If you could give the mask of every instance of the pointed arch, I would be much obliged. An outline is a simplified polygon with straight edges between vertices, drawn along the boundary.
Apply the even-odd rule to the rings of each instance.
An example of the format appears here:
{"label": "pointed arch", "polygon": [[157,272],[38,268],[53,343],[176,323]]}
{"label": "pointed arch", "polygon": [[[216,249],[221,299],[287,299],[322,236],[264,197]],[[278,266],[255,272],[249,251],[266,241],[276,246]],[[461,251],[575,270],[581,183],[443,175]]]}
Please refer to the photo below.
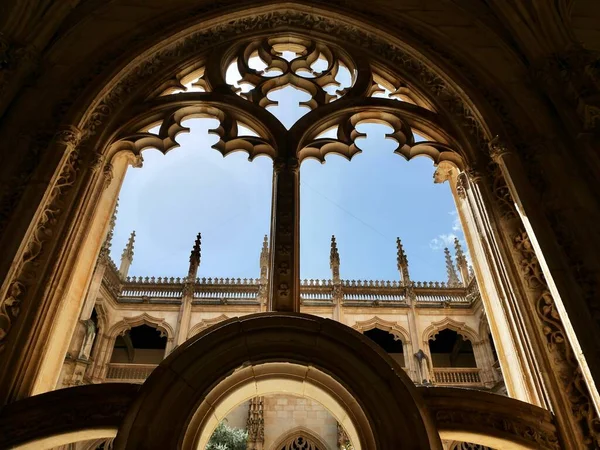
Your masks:
{"label": "pointed arch", "polygon": [[146,313],[141,314],[141,315],[129,318],[125,318],[111,327],[107,335],[112,338],[116,338],[120,334],[132,328],[142,325],[147,325],[158,329],[161,333],[161,337],[167,337],[167,340],[173,340],[175,335],[173,328],[169,325],[165,319],[154,317]]}
{"label": "pointed arch", "polygon": [[480,337],[476,331],[463,322],[456,321],[449,317],[447,317],[437,322],[432,323],[423,331],[423,343],[427,346],[429,340],[435,340],[437,334],[444,329],[449,329],[454,331],[467,340],[474,344],[480,341]]}
{"label": "pointed arch", "polygon": [[214,318],[204,319],[192,327],[189,331],[187,337],[189,339],[193,337],[197,334],[205,329],[210,327],[216,324],[224,321],[229,319],[230,317],[222,313],[220,316]]}
{"label": "pointed arch", "polygon": [[294,439],[300,436],[305,437],[310,441],[312,441],[313,447],[307,447],[311,450],[334,450],[329,446],[318,436],[314,432],[303,426],[298,426],[281,434],[278,438],[274,440],[275,443],[271,446],[269,450],[282,450],[282,448],[288,449],[287,445]]}
{"label": "pointed arch", "polygon": [[352,328],[362,333],[370,330],[376,328],[386,331],[394,336],[395,340],[401,340],[406,345],[411,344],[408,331],[397,322],[388,321],[377,316],[364,321],[357,321],[352,327]]}

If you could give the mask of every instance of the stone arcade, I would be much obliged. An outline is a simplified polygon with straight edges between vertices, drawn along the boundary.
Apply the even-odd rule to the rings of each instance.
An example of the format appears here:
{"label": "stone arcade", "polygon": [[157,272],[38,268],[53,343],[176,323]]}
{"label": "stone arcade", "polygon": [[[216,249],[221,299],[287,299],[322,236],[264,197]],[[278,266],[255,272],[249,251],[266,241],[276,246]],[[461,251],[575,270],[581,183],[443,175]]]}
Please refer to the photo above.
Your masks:
{"label": "stone arcade", "polygon": [[[269,1],[5,0],[0,10],[0,249],[0,448],[50,448],[85,441],[98,448],[132,449],[203,448],[218,423],[243,402],[251,404],[281,393],[323,405],[356,449],[438,449],[455,447],[599,449],[600,309],[600,198],[598,189],[600,4],[583,0],[511,0],[345,1]],[[358,152],[356,124],[369,120],[388,124],[401,157],[429,156],[437,166],[436,181],[450,183],[473,262],[475,281],[460,261],[447,287],[414,284],[399,243],[399,283],[369,286],[340,279],[338,250],[332,245],[332,278],[324,283],[299,280],[299,165],[305,159],[337,153],[350,159]],[[173,149],[188,117],[211,117],[219,120],[217,149],[224,155],[237,150],[273,158],[272,224],[258,282],[198,280],[200,242],[184,281],[126,279],[128,250],[119,271],[102,255],[126,167],[140,165],[144,148]],[[479,319],[484,310],[497,353],[507,396],[443,386],[444,382],[425,340],[446,327],[472,342],[478,377],[469,378],[488,391],[500,380],[491,363],[491,346],[477,345],[487,332],[468,324],[468,314]],[[118,352],[130,364],[134,328],[157,326],[165,335],[168,356],[148,373],[119,372],[108,358],[120,333],[126,332]],[[310,93],[309,112],[288,130],[265,108],[271,101],[266,94],[287,83]],[[451,292],[443,319],[419,335],[424,298]],[[402,358],[387,353],[365,335],[372,328],[393,334],[403,343]],[[235,61],[251,90],[242,95],[224,81],[225,69]],[[290,431],[280,446],[327,446],[319,437]],[[329,90],[341,65],[353,74],[351,87],[333,92]],[[237,298],[214,308],[203,294],[233,292]],[[248,59],[258,54],[278,75],[251,70]],[[327,61],[327,69],[317,73],[310,67],[317,58]],[[296,54],[290,62],[280,55],[284,47]],[[112,373],[128,383],[104,383]],[[336,138],[321,138],[323,132],[337,127]],[[241,125],[256,136],[240,135]],[[415,143],[414,131],[427,138]],[[92,381],[96,384],[53,389]]]}

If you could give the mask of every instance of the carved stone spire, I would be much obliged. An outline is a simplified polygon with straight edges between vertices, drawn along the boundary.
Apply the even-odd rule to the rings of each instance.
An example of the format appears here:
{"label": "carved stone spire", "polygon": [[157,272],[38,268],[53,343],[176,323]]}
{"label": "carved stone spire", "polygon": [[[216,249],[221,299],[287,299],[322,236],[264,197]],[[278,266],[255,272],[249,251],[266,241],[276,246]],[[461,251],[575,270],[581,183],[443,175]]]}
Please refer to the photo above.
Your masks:
{"label": "carved stone spire", "polygon": [[123,251],[121,258],[121,262],[119,272],[122,278],[126,278],[128,274],[129,268],[133,261],[134,251],[135,237],[136,235],[133,230],[129,238],[126,246]]}
{"label": "carved stone spire", "polygon": [[468,263],[466,258],[464,254],[458,238],[455,238],[454,240],[456,260],[456,266],[458,269],[464,286],[468,285],[470,279]]}
{"label": "carved stone spire", "polygon": [[198,233],[195,241],[194,245],[190,254],[188,276],[188,281],[192,282],[196,279],[198,270],[200,265],[201,255],[201,233]]}
{"label": "carved stone spire", "polygon": [[118,212],[118,198],[115,207],[115,209],[111,217],[109,224],[109,228],[107,234],[100,251],[100,258],[106,259],[110,258],[110,250],[112,246],[112,241],[114,234],[114,230],[116,223],[116,219]]}
{"label": "carved stone spire", "polygon": [[332,278],[335,284],[340,281],[340,258],[337,246],[336,239],[334,235],[332,235],[331,239],[330,262],[330,267],[332,271]]}
{"label": "carved stone spire", "polygon": [[404,251],[403,246],[399,237],[398,236],[396,241],[397,245],[397,267],[401,277],[401,281],[404,286],[410,286],[410,278],[408,266],[408,261],[406,255]]}
{"label": "carved stone spire", "polygon": [[457,286],[460,284],[453,261],[448,248],[444,249],[446,263],[446,267],[448,276],[448,286],[453,287]]}
{"label": "carved stone spire", "polygon": [[261,283],[266,283],[268,278],[269,254],[269,244],[267,235],[265,234],[262,247],[260,255],[260,275]]}

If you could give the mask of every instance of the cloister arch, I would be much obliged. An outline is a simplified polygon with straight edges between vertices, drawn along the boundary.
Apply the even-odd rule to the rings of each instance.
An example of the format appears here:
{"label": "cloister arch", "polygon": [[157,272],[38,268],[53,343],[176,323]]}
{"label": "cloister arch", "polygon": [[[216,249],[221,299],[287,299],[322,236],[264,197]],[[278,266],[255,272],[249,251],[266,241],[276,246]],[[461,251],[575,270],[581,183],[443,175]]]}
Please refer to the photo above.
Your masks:
{"label": "cloister arch", "polygon": [[435,339],[435,335],[441,330],[448,329],[455,331],[465,339],[470,341],[474,344],[480,341],[480,338],[477,332],[464,323],[458,322],[448,317],[446,317],[440,321],[433,323],[423,331],[423,345],[427,346],[430,339]]}
{"label": "cloister arch", "polygon": [[188,339],[193,337],[202,331],[214,325],[229,319],[229,317],[223,314],[219,316],[214,318],[201,320],[200,322],[191,328],[188,334]]}
{"label": "cloister arch", "polygon": [[[53,105],[69,111],[58,116],[66,127],[60,129],[51,121],[56,137],[38,145],[46,151],[35,176],[48,182],[32,188],[14,214],[24,217],[0,243],[10,257],[1,269],[7,275],[1,291],[0,342],[3,366],[12,368],[0,376],[1,386],[7,386],[2,401],[9,401],[52,388],[58,372],[54,358],[65,351],[69,340],[56,334],[71,335],[83,288],[108,219],[119,184],[128,162],[139,163],[137,152],[146,145],[160,145],[167,149],[186,114],[206,114],[213,94],[175,94],[174,98],[144,101],[148,96],[151,84],[183,65],[181,55],[197,53],[241,34],[256,35],[266,31],[310,29],[315,38],[346,42],[388,65],[428,95],[439,116],[434,121],[431,110],[418,117],[416,107],[402,108],[408,124],[426,125],[452,138],[455,149],[463,155],[464,170],[449,182],[464,195],[466,221],[488,238],[475,254],[488,254],[485,268],[475,268],[479,275],[488,270],[487,282],[499,291],[488,303],[491,319],[511,335],[500,358],[517,363],[522,376],[508,381],[512,394],[555,410],[567,443],[575,448],[591,439],[598,422],[594,412],[598,397],[590,374],[598,375],[596,348],[598,329],[589,308],[574,275],[560,276],[561,270],[570,273],[569,262],[553,235],[569,228],[558,213],[549,219],[542,215],[524,166],[511,148],[524,144],[518,128],[544,132],[544,120],[528,117],[525,106],[490,88],[494,84],[484,77],[483,88],[478,82],[481,71],[450,64],[452,58],[408,33],[404,44],[393,31],[388,34],[376,31],[374,25],[326,8],[311,9],[303,2],[236,11],[228,17],[201,10],[195,12],[202,20],[187,29],[180,23],[178,35],[169,27],[169,42],[132,49],[129,62],[116,61],[84,87],[73,90],[71,103]],[[289,147],[262,142],[239,142],[228,127],[222,127],[222,152],[243,146],[246,151],[271,151],[275,157],[276,185],[284,202],[275,202],[274,215],[281,219],[273,231],[272,246],[287,250],[274,252],[272,267],[277,275],[271,286],[271,308],[289,311],[297,310],[297,242],[293,240],[298,199],[292,188],[297,182],[297,156]],[[128,139],[139,131],[138,125],[156,120],[158,111],[170,118],[157,138],[145,135]],[[252,115],[232,96],[228,112],[238,114],[255,126],[255,117],[267,117],[251,105]],[[377,106],[384,106],[385,101],[356,102],[348,102],[370,112]],[[506,122],[507,110],[519,124],[515,131]],[[568,397],[562,393],[569,386],[578,386],[576,395]],[[340,114],[348,114],[351,131],[353,110],[351,105]],[[52,356],[40,356],[46,343]],[[335,110],[328,105],[317,116]],[[82,228],[91,223],[97,224],[84,233]],[[439,156],[449,153],[432,146]],[[199,101],[208,103],[208,107],[190,104]],[[588,242],[584,239],[569,238],[569,242]],[[520,353],[517,343],[523,341],[525,349]],[[278,129],[273,122],[265,129]],[[299,131],[294,142],[302,142]],[[583,354],[591,361],[589,370]],[[25,324],[39,324],[30,330]],[[569,414],[574,410],[590,414]],[[212,86],[217,91],[225,86]]]}
{"label": "cloister arch", "polygon": [[160,331],[162,337],[167,337],[168,342],[174,339],[174,329],[169,325],[165,319],[154,317],[146,313],[143,314],[135,317],[127,317],[110,327],[107,333],[109,337],[113,338],[132,328],[142,325],[147,325],[155,328]]}
{"label": "cloister arch", "polygon": [[[398,323],[385,320],[375,316],[367,321],[359,321],[354,324],[352,328],[362,333],[369,330],[376,328],[387,331],[402,341],[406,345],[412,344],[411,343],[408,331]],[[409,353],[408,349],[406,353]]]}
{"label": "cloister arch", "polygon": [[[219,421],[244,398],[276,391],[319,399],[339,421],[357,449],[442,449],[438,431],[443,438],[460,439],[468,437],[471,442],[514,448],[551,450],[559,447],[558,433],[551,413],[541,408],[509,398],[477,391],[469,392],[455,388],[416,388],[400,368],[376,345],[359,333],[336,322],[304,314],[262,313],[228,321],[205,331],[181,346],[166,359],[143,386],[127,384],[94,384],[53,391],[17,402],[0,410],[0,446],[14,448],[38,448],[45,445],[64,445],[76,440],[110,438],[117,434],[113,448],[202,448]],[[331,358],[332,351],[341,358]],[[217,360],[224,365],[210,364]],[[347,371],[348,363],[355,370]]]}

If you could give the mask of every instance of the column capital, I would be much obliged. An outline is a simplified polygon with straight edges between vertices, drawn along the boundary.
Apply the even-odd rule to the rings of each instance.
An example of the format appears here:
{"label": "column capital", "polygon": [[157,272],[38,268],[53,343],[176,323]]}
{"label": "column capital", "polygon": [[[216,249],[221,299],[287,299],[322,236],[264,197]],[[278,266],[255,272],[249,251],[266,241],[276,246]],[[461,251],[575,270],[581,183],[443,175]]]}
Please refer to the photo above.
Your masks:
{"label": "column capital", "polygon": [[283,170],[289,170],[295,173],[299,172],[300,164],[298,158],[294,157],[287,158],[281,157],[276,157],[273,161],[273,167],[276,174]]}
{"label": "column capital", "polygon": [[497,135],[488,142],[488,152],[492,160],[497,163],[501,162],[504,156],[512,153],[507,144],[501,139],[499,135]]}
{"label": "column capital", "polygon": [[482,180],[483,176],[482,172],[476,168],[471,167],[467,167],[463,172],[470,182],[475,184]]}
{"label": "column capital", "polygon": [[55,141],[60,144],[73,148],[77,147],[80,143],[84,135],[83,131],[77,127],[72,125],[64,125],[59,128],[55,135]]}

